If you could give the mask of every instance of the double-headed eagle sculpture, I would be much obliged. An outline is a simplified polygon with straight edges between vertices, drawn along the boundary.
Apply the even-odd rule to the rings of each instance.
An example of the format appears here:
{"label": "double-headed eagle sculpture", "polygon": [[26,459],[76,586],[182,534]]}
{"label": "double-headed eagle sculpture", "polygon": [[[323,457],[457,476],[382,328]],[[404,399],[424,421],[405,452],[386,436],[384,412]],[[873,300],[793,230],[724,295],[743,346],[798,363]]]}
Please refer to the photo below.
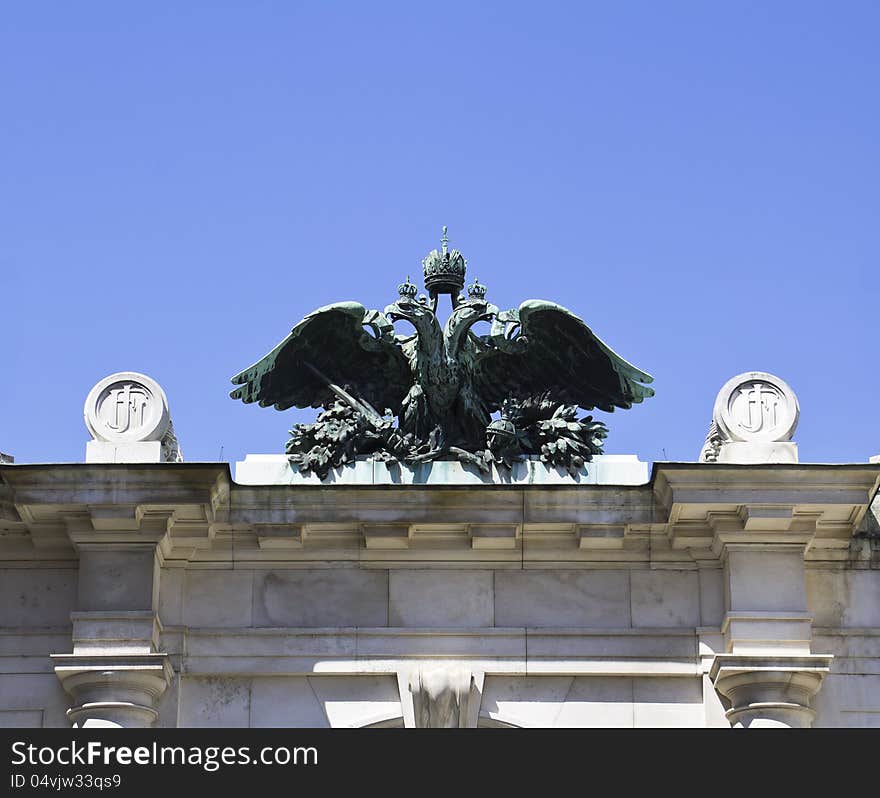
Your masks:
{"label": "double-headed eagle sculpture", "polygon": [[[351,301],[332,304],[311,312],[265,357],[232,378],[231,398],[283,410],[290,408],[324,408],[313,424],[295,424],[286,448],[291,463],[322,478],[332,469],[362,456],[413,465],[439,459],[457,459],[487,472],[493,466],[510,469],[515,461],[531,456],[576,475],[601,449],[608,428],[590,416],[577,418],[578,408],[608,411],[629,407],[653,395],[652,377],[619,357],[577,316],[551,301],[527,300],[516,309],[502,310],[486,300],[486,288],[475,280],[464,297],[466,260],[458,250],[449,250],[445,226],[440,251],[434,249],[423,261],[426,298],[408,279],[398,287],[399,298],[380,312]],[[438,298],[448,293],[453,308],[444,325],[438,317]],[[415,331],[401,336],[393,326],[400,321],[408,321]],[[481,321],[490,323],[488,335],[477,335],[472,328]]]}

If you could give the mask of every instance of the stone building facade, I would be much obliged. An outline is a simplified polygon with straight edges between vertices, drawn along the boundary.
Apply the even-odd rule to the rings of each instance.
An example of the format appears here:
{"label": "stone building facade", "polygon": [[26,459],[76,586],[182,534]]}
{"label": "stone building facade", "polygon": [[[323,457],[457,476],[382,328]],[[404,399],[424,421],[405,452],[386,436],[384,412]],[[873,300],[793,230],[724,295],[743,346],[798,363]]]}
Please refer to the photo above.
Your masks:
{"label": "stone building facade", "polygon": [[530,462],[515,478],[484,478],[452,464],[428,464],[420,474],[368,462],[354,463],[323,481],[293,474],[284,457],[247,458],[232,474],[227,463],[121,462],[100,462],[0,466],[0,723],[12,726],[282,726],[287,727],[880,726],[880,568],[876,516],[869,507],[880,483],[880,463],[826,465],[774,462],[655,463],[652,469],[632,458],[598,457],[580,481]]}

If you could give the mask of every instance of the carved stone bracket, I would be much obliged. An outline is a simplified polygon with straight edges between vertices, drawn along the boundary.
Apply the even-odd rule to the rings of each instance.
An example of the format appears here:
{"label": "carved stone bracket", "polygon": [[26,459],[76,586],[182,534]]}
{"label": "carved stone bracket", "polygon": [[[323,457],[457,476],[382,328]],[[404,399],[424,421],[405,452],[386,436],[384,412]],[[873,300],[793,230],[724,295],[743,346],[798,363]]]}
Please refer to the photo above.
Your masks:
{"label": "carved stone bracket", "polygon": [[397,673],[405,727],[420,728],[476,728],[482,696],[484,674],[459,665],[447,664],[430,664],[410,671]]}
{"label": "carved stone bracket", "polygon": [[715,688],[727,706],[726,717],[735,728],[795,728],[811,726],[816,713],[810,708],[810,701],[819,690],[833,658],[831,655],[775,656],[723,654],[715,656],[709,674]]}

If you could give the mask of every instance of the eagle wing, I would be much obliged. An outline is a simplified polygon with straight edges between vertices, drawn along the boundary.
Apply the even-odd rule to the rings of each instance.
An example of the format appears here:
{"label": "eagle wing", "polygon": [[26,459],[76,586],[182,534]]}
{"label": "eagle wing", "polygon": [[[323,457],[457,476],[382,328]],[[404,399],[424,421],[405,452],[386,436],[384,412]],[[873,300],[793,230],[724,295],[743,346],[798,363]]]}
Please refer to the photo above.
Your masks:
{"label": "eagle wing", "polygon": [[616,408],[628,408],[655,394],[646,384],[654,381],[651,376],[624,360],[594,334],[584,321],[563,307],[549,301],[527,300],[516,310],[500,314],[502,321],[496,323],[492,335],[483,339],[489,346],[476,354],[475,372],[480,394],[492,410],[499,409],[504,398],[549,393],[554,400],[588,409],[596,408],[610,412]]}
{"label": "eagle wing", "polygon": [[[348,388],[360,399],[368,402],[381,413],[387,408],[397,411],[412,382],[410,366],[399,344],[395,342],[392,327],[382,315],[355,302],[342,302],[316,309],[295,326],[290,334],[262,359],[233,377],[232,383],[239,386],[230,393],[231,397],[247,403],[258,402],[262,406],[274,405],[276,409],[319,407],[335,397],[327,382]],[[369,333],[364,325],[370,325],[376,334]]]}

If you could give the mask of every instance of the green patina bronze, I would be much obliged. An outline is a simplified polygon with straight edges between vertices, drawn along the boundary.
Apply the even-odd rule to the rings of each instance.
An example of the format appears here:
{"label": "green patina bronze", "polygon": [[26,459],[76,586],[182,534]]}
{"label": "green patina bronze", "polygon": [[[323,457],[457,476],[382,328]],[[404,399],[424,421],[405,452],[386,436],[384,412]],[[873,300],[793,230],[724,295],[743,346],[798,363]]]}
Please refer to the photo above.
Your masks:
{"label": "green patina bronze", "polygon": [[[445,227],[441,250],[433,250],[423,262],[427,298],[408,279],[398,287],[398,299],[379,313],[354,302],[335,303],[310,313],[265,357],[232,378],[232,398],[284,410],[291,407],[323,409],[313,424],[296,424],[286,448],[292,463],[323,478],[329,470],[363,456],[412,465],[437,459],[458,459],[487,472],[493,463],[505,469],[524,457],[536,455],[549,465],[563,467],[574,475],[601,450],[608,429],[590,416],[578,418],[578,410],[627,408],[653,395],[651,376],[629,364],[604,344],[579,317],[555,303],[531,299],[505,312],[486,301],[486,288],[476,280],[463,296],[466,262],[458,250],[448,251]],[[444,325],[438,318],[438,299],[449,294],[453,308]],[[393,325],[402,319],[411,323],[415,332],[400,336]],[[489,335],[476,335],[471,329],[479,321],[490,322]]]}

